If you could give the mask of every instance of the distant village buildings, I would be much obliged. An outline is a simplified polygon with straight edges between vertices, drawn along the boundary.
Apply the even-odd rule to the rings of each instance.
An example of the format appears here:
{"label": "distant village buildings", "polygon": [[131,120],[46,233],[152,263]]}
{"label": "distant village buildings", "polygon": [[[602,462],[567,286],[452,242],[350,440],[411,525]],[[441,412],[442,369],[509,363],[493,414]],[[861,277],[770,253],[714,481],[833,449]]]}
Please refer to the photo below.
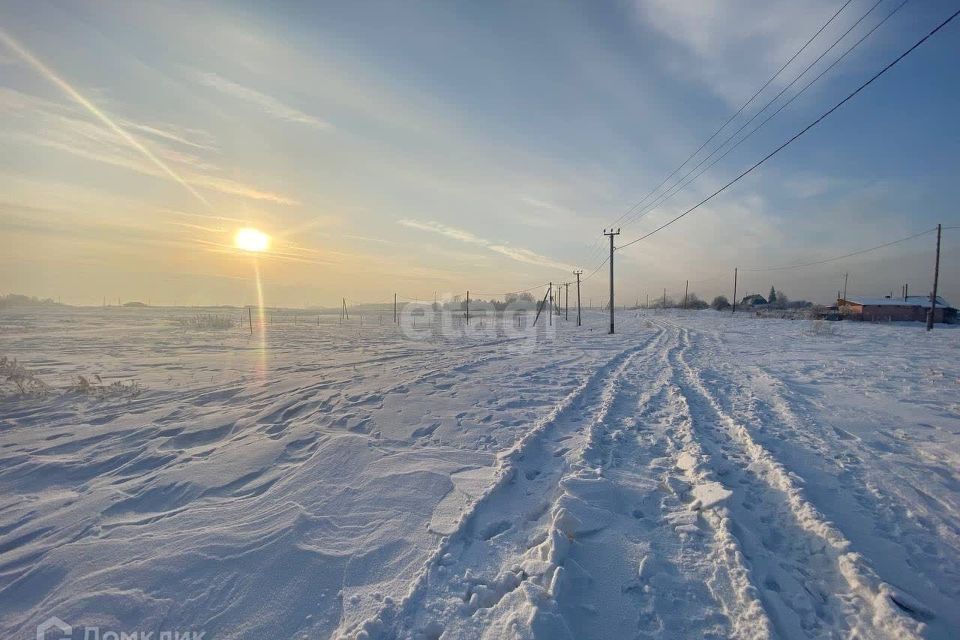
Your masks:
{"label": "distant village buildings", "polygon": [[750,307],[764,305],[768,304],[768,300],[759,294],[749,294],[751,295],[744,296],[739,304],[744,307]]}
{"label": "distant village buildings", "polygon": [[[840,297],[837,302],[837,309],[845,317],[866,321],[926,321],[931,305],[930,296],[877,297],[850,296],[846,298]],[[957,323],[957,309],[938,295],[934,315],[934,323]]]}

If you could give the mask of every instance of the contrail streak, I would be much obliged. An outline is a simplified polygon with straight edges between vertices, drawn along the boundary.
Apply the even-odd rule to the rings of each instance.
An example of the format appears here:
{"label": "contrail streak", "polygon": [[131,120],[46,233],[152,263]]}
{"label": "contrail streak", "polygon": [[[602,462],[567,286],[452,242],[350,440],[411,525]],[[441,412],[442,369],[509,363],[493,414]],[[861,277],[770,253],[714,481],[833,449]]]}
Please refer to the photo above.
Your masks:
{"label": "contrail streak", "polygon": [[108,127],[130,145],[142,154],[162,171],[182,186],[207,207],[211,207],[210,203],[195,189],[185,180],[141,143],[117,124],[107,115],[36,57],[0,28],[0,40],[9,48],[42,75],[54,84]]}

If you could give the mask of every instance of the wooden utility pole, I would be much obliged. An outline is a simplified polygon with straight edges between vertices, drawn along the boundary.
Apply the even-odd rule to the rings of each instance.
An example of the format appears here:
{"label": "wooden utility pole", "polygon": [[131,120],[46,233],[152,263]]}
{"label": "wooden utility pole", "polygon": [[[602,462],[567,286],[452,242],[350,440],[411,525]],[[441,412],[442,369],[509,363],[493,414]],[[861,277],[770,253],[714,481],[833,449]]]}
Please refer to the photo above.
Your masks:
{"label": "wooden utility pole", "polygon": [[686,280],[683,307],[685,309],[687,308],[688,296],[689,280]]}
{"label": "wooden utility pole", "polygon": [[583,272],[582,270],[575,270],[574,274],[577,280],[577,326],[581,326],[581,312],[580,289],[580,277]]}
{"label": "wooden utility pole", "polygon": [[549,307],[548,322],[548,326],[552,326],[552,318],[554,311],[553,286],[551,281],[549,284]]}
{"label": "wooden utility pole", "polygon": [[565,291],[565,321],[569,319],[569,288],[570,282],[564,283]]}
{"label": "wooden utility pole", "polygon": [[467,290],[466,295],[466,324],[470,325],[469,324],[469,303],[470,301],[469,290]]}
{"label": "wooden utility pole", "polygon": [[614,334],[615,330],[614,319],[615,312],[614,295],[614,237],[620,234],[619,228],[615,231],[611,228],[609,232],[604,228],[603,234],[609,237],[610,249],[609,260],[610,264],[609,273],[610,281],[609,286],[610,288],[609,301],[610,325],[609,334]]}
{"label": "wooden utility pole", "polygon": [[847,298],[847,290],[848,278],[849,274],[845,273],[844,277],[844,281],[843,294],[842,296],[845,301]]}
{"label": "wooden utility pole", "polygon": [[667,308],[666,301],[666,290],[664,287],[663,292],[663,297],[662,304],[662,308],[665,309]]}
{"label": "wooden utility pole", "polygon": [[737,299],[737,284],[738,268],[735,268],[734,277],[733,297],[732,304],[732,313],[735,313],[736,309]]}
{"label": "wooden utility pole", "polygon": [[344,298],[342,298],[342,310],[343,318],[349,320],[349,316],[346,303]]}
{"label": "wooden utility pole", "polygon": [[250,334],[252,335],[253,333],[252,318],[252,312],[251,307],[248,306],[248,322],[250,330]]}
{"label": "wooden utility pole", "polygon": [[938,290],[939,262],[940,262],[941,224],[937,225],[937,235],[935,265],[934,274],[933,289],[931,293],[931,303],[930,312],[927,321],[927,332],[933,329]]}
{"label": "wooden utility pole", "polygon": [[550,287],[546,293],[545,291],[544,298],[538,306],[536,315],[533,324],[534,327],[542,311],[547,303],[547,299],[550,294],[552,290],[552,283],[550,283]]}

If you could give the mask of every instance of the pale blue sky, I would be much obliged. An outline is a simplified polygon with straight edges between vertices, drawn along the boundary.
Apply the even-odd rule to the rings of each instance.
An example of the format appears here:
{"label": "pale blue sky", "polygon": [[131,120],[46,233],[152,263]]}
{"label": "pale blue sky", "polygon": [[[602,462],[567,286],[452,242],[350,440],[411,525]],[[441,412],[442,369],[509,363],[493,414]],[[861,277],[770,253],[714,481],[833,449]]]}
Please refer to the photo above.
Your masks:
{"label": "pale blue sky", "polygon": [[[268,305],[331,304],[343,296],[359,301],[463,291],[495,293],[568,278],[575,266],[591,271],[602,257],[601,230],[657,184],[748,98],[842,3],[635,0],[616,2],[251,3],[11,2],[0,3],[0,28],[18,44],[0,43],[0,216],[2,289],[90,304],[106,296],[157,302],[244,303],[253,301],[250,259],[229,247],[235,228],[252,223],[275,236],[272,254],[261,259]],[[700,295],[729,294],[731,269],[789,264],[829,257],[914,233],[937,224],[958,225],[960,123],[960,24],[951,25],[809,135],[705,207],[660,234],[617,253],[618,294],[623,301],[682,290],[685,278]],[[648,215],[622,227],[624,243],[683,210],[767,153],[954,11],[952,3],[911,1],[818,83],[693,184]],[[933,241],[930,237],[825,267],[746,276],[740,291],[783,288],[789,295],[827,301],[850,270],[852,292],[880,295],[909,282],[916,293],[930,289]],[[873,5],[875,0],[855,0],[760,99],[761,106]],[[958,230],[945,232],[943,282],[946,297],[960,298]],[[900,2],[885,0],[783,99],[804,84]],[[605,297],[604,271],[586,283],[584,299]],[[113,129],[76,100],[79,94],[119,129]]]}

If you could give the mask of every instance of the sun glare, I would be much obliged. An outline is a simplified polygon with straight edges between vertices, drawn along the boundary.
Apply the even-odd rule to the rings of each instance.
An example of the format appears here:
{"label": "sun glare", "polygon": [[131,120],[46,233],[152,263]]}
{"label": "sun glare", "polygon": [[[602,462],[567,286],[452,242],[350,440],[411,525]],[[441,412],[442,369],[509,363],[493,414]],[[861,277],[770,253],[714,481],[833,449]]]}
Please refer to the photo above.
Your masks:
{"label": "sun glare", "polygon": [[242,250],[250,252],[262,252],[267,250],[269,246],[269,236],[266,234],[254,228],[242,228],[235,233],[234,242],[235,246]]}

